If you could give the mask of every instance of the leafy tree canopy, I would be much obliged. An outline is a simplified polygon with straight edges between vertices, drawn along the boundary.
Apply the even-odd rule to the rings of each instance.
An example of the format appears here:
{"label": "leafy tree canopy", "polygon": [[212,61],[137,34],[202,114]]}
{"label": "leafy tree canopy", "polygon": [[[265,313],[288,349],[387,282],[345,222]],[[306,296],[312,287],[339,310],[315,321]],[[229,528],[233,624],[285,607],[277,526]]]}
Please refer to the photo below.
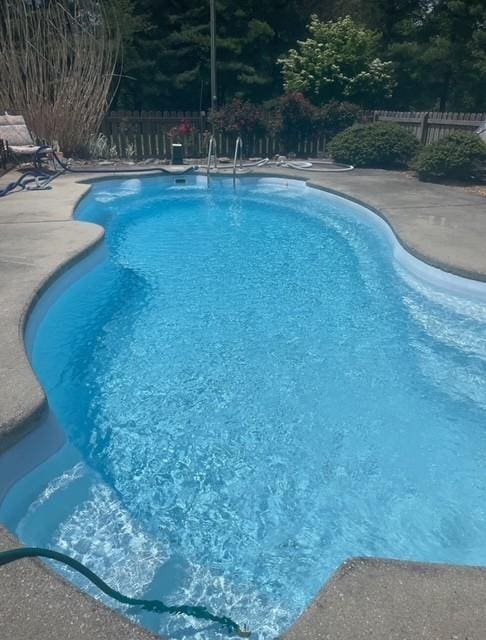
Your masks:
{"label": "leafy tree canopy", "polygon": [[[276,98],[283,93],[282,68],[286,89],[301,91],[318,104],[345,99],[367,106],[416,110],[429,109],[486,111],[486,0],[258,0],[215,0],[217,13],[218,95],[220,106],[236,97],[244,101],[263,102]],[[112,0],[125,44],[123,71],[115,107],[127,109],[207,109],[210,101],[209,82],[209,0]],[[311,33],[305,28],[310,21]]]}
{"label": "leafy tree canopy", "polygon": [[[118,99],[119,108],[176,109],[195,110],[208,107],[210,95],[210,74],[209,59],[210,43],[209,20],[209,0],[116,0],[120,2],[134,2],[136,13],[145,17],[147,25],[137,31],[129,48],[129,55],[125,55],[125,74],[131,77],[122,83]],[[217,49],[218,99],[221,104],[235,97],[262,101],[274,97],[283,91],[276,61],[303,33],[308,14],[302,14],[300,3],[296,0],[216,0],[217,26]]]}
{"label": "leafy tree canopy", "polygon": [[372,105],[390,96],[394,85],[392,63],[388,61],[383,61],[378,57],[379,35],[363,26],[357,24],[348,16],[335,21],[321,22],[314,14],[309,25],[310,37],[299,43],[299,50],[291,49],[287,57],[280,60],[283,68],[284,84],[286,91],[300,91],[318,103],[326,102],[331,99],[343,100],[348,99],[360,105]]}
{"label": "leafy tree canopy", "polygon": [[398,26],[397,39],[389,44],[389,52],[400,72],[399,86],[395,96],[404,104],[414,104],[418,96],[422,96],[421,106],[443,110],[480,110],[486,108],[486,0],[436,0],[422,8],[422,12],[417,16],[404,19]]}

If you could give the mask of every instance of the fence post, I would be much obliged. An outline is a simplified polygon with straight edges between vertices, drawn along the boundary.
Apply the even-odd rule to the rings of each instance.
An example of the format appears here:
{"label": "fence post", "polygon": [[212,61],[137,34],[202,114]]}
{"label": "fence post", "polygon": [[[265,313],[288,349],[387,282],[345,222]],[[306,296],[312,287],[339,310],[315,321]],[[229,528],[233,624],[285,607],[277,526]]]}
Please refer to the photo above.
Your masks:
{"label": "fence post", "polygon": [[420,124],[418,135],[421,144],[426,144],[428,132],[428,126],[429,112],[424,112],[421,119]]}

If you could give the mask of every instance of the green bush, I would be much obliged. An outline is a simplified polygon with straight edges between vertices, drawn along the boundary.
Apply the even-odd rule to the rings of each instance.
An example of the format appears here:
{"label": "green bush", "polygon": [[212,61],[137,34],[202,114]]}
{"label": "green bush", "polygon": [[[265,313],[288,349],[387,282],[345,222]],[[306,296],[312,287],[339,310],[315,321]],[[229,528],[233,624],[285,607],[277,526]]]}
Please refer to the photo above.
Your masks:
{"label": "green bush", "polygon": [[419,143],[415,136],[399,125],[378,122],[371,124],[363,124],[355,125],[345,130],[334,137],[329,146],[329,151],[332,157],[336,162],[352,164],[357,167],[392,168],[399,168],[406,167],[419,148]]}
{"label": "green bush", "polygon": [[431,180],[443,178],[447,178],[468,180],[477,177],[482,165],[486,162],[486,145],[477,134],[456,132],[449,135],[423,148],[414,159],[411,166],[417,173],[420,180]]}

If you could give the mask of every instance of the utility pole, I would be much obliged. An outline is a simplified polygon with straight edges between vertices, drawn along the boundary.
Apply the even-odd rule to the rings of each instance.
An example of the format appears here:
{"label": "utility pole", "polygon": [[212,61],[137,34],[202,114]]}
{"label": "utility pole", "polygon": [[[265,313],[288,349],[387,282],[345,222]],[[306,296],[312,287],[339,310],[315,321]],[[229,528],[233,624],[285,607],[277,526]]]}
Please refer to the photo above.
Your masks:
{"label": "utility pole", "polygon": [[211,78],[211,111],[214,112],[217,107],[217,98],[216,75],[216,28],[215,5],[215,0],[210,0],[210,56]]}

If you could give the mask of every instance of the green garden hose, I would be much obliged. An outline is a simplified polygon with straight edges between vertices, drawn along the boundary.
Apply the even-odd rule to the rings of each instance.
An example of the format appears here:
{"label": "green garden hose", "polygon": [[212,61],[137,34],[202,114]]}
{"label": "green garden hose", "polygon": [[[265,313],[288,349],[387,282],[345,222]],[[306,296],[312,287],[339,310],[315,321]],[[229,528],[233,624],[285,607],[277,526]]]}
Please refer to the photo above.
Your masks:
{"label": "green garden hose", "polygon": [[62,553],[48,549],[33,547],[23,547],[0,552],[0,567],[23,558],[42,557],[58,561],[67,565],[82,574],[108,596],[124,604],[141,607],[143,610],[159,613],[180,614],[194,617],[198,619],[220,623],[230,634],[245,638],[250,636],[252,632],[240,628],[230,617],[213,615],[204,606],[178,605],[169,606],[158,600],[147,600],[132,598],[124,595],[112,588],[93,572],[78,561]]}

